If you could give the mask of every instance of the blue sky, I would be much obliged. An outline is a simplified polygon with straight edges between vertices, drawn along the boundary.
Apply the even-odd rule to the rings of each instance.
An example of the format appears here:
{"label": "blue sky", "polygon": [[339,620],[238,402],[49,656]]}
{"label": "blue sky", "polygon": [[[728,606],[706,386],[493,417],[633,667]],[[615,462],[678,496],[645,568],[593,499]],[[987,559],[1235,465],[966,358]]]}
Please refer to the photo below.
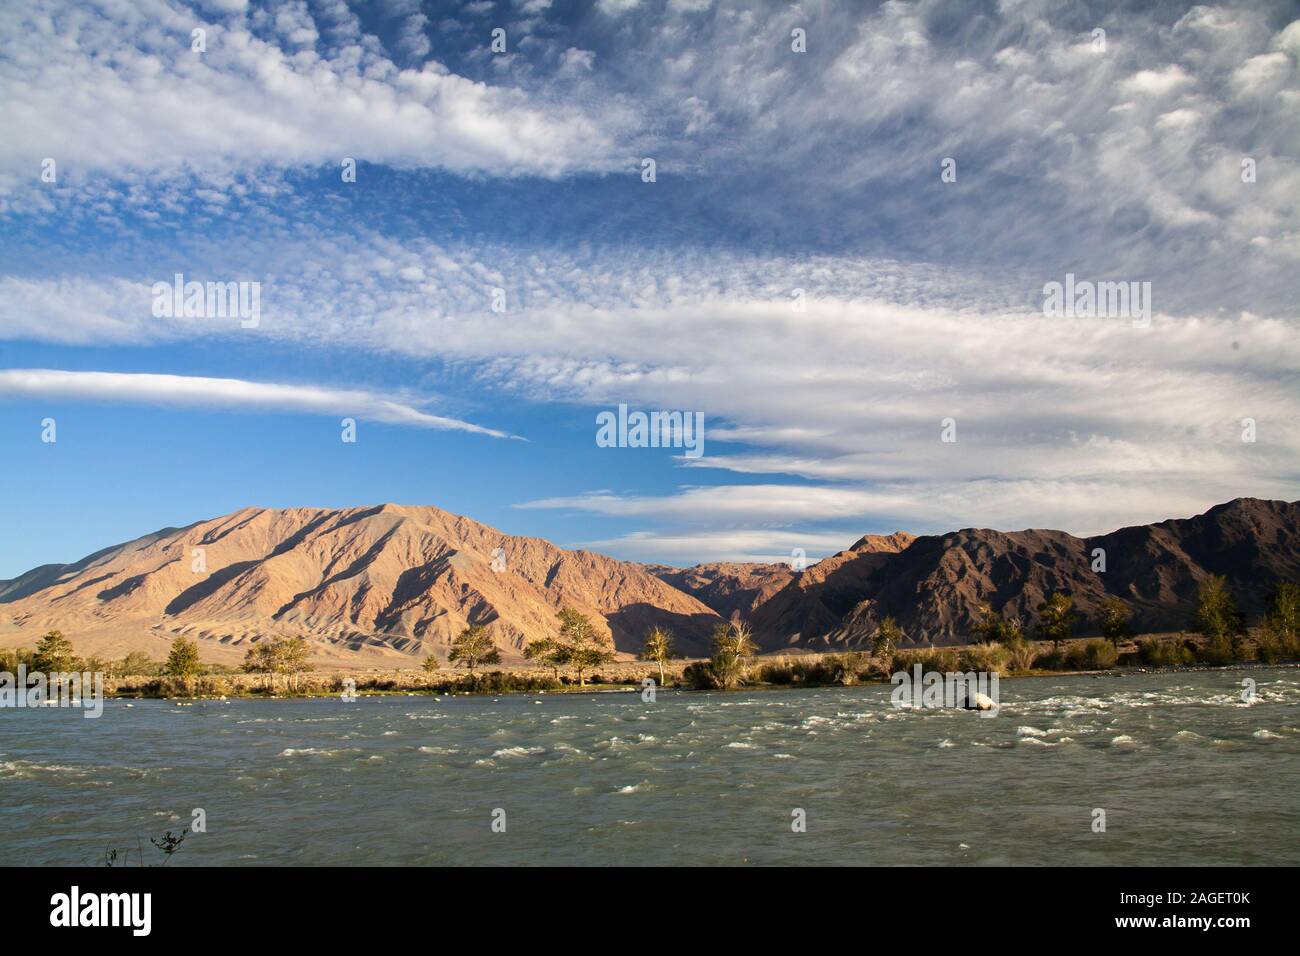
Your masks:
{"label": "blue sky", "polygon": [[[1296,499],[1300,352],[1300,16],[1294,4],[885,3],[728,3],[721,0],[498,0],[480,3],[37,0],[0,11],[0,437],[5,451],[0,576],[245,506],[431,503],[513,532],[649,561],[817,558],[872,532],[1048,526],[1084,533],[1190,513],[1241,494]],[[596,413],[619,406],[704,413],[705,456],[691,461],[673,449],[596,447]],[[1069,274],[1091,281],[1150,282],[1154,313],[1143,328],[1118,317],[1046,318],[1042,287]],[[198,281],[260,283],[261,316],[255,329],[225,317],[155,317],[150,287],[179,273]],[[340,441],[342,417],[358,420],[357,442]],[[955,419],[957,442],[940,441],[943,419]],[[490,50],[493,29],[505,30],[506,52]],[[491,311],[492,289],[505,290],[506,311]],[[57,441],[41,441],[45,418],[57,422]],[[356,182],[339,175],[345,158],[356,160]],[[1241,441],[1244,418],[1256,422],[1256,441]]]}

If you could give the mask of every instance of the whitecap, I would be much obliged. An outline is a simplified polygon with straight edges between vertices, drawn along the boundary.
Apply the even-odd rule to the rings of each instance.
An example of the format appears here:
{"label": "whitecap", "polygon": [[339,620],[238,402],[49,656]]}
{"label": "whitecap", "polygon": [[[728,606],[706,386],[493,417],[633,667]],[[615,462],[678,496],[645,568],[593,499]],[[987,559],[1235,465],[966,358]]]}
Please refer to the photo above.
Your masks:
{"label": "whitecap", "polygon": [[546,748],[538,747],[531,747],[515,746],[496,750],[492,755],[493,758],[502,757],[520,757],[543,753]]}

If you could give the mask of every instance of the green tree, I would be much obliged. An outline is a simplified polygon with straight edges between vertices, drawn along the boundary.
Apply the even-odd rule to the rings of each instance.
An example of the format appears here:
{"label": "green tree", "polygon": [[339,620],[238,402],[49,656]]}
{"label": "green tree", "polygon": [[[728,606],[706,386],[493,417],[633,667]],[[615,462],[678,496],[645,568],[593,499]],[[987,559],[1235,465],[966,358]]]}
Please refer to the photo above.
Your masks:
{"label": "green tree", "polygon": [[1196,620],[1199,632],[1210,640],[1211,644],[1230,645],[1233,655],[1239,658],[1245,629],[1244,617],[1241,613],[1224,577],[1220,575],[1209,575],[1198,585]]}
{"label": "green tree", "polygon": [[440,663],[435,655],[431,654],[423,660],[421,667],[425,673],[436,673],[440,668]]}
{"label": "green tree", "polygon": [[1129,620],[1131,616],[1131,610],[1126,602],[1117,597],[1109,597],[1101,602],[1099,608],[1098,623],[1103,637],[1110,641],[1117,651],[1120,640],[1125,640],[1132,636]]}
{"label": "green tree", "polygon": [[1018,619],[1005,619],[987,603],[983,603],[976,609],[976,620],[972,627],[971,632],[977,643],[986,644],[996,643],[1011,646],[1018,646],[1026,642]]}
{"label": "green tree", "polygon": [[0,672],[5,672],[11,674],[17,674],[20,665],[26,664],[29,670],[35,670],[31,663],[34,654],[31,650],[19,648],[0,649]]}
{"label": "green tree", "polygon": [[1049,596],[1047,600],[1037,606],[1039,617],[1036,630],[1041,639],[1051,640],[1055,649],[1059,649],[1060,642],[1069,638],[1073,632],[1077,617],[1073,598],[1061,592],[1056,592]]}
{"label": "green tree", "polygon": [[139,651],[131,651],[114,667],[119,676],[155,676],[160,669],[158,663],[151,659],[147,653]]}
{"label": "green tree", "polygon": [[1300,583],[1290,582],[1282,582],[1278,585],[1264,622],[1264,628],[1267,635],[1281,644],[1284,652],[1292,653],[1300,639]]}
{"label": "green tree", "polygon": [[500,664],[501,656],[491,637],[482,625],[469,625],[453,640],[448,660],[453,663],[460,663],[467,668],[472,679],[476,667],[485,664]]}
{"label": "green tree", "polygon": [[58,630],[50,630],[38,642],[31,664],[32,669],[46,674],[71,672],[77,668],[77,661],[72,643]]}
{"label": "green tree", "polygon": [[275,650],[271,641],[261,640],[252,645],[246,652],[242,668],[246,673],[262,675],[265,680],[265,685],[274,693],[275,664]]}
{"label": "green tree", "polygon": [[872,653],[888,667],[892,665],[893,655],[904,636],[893,616],[886,616],[877,627],[872,638]]}
{"label": "green tree", "polygon": [[713,639],[714,654],[710,662],[710,667],[719,686],[727,690],[743,681],[749,660],[759,651],[748,624],[737,620],[715,625]]}
{"label": "green tree", "polygon": [[643,648],[640,655],[640,659],[653,662],[658,665],[661,687],[665,682],[665,666],[668,661],[678,656],[673,643],[673,635],[669,630],[657,625],[647,631]]}
{"label": "green tree", "polygon": [[552,667],[555,679],[559,682],[559,669],[568,664],[567,649],[552,637],[530,641],[524,648],[524,655],[526,659],[538,661]]}
{"label": "green tree", "polygon": [[299,686],[299,676],[311,669],[309,662],[310,646],[303,637],[283,638],[272,644],[276,669],[286,676],[286,681],[292,690],[297,690]]}
{"label": "green tree", "polygon": [[564,656],[567,662],[575,671],[580,686],[585,686],[585,672],[613,659],[612,649],[601,643],[590,620],[584,615],[570,608],[562,608],[558,615],[560,630],[558,642],[565,650]]}
{"label": "green tree", "polygon": [[203,673],[197,643],[183,636],[178,636],[172,643],[169,654],[164,666],[165,675],[181,678],[188,690],[193,694],[193,679]]}
{"label": "green tree", "polygon": [[976,643],[989,644],[1000,641],[1003,625],[1002,617],[987,603],[981,603],[976,610],[976,619],[971,629],[971,633]]}

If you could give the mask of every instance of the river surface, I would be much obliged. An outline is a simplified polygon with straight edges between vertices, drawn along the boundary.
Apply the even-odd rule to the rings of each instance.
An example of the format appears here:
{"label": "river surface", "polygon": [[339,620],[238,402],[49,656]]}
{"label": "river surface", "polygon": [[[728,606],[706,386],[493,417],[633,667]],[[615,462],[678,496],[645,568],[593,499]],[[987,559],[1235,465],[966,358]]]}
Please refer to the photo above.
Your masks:
{"label": "river surface", "polygon": [[[1300,864],[1300,672],[1290,668],[1001,680],[1001,712],[991,719],[958,710],[895,710],[888,686],[720,693],[660,692],[652,705],[633,692],[474,697],[376,696],[355,700],[232,700],[227,702],[107,701],[103,717],[90,721],[73,709],[0,710],[0,818],[7,864],[100,864],[111,847],[132,864],[161,862],[149,838],[183,829],[201,807],[207,832],[190,834],[167,865],[530,864],[1213,865]],[[1242,700],[1245,678],[1257,682],[1253,701]],[[1105,832],[1093,832],[1098,810],[1105,810]]]}

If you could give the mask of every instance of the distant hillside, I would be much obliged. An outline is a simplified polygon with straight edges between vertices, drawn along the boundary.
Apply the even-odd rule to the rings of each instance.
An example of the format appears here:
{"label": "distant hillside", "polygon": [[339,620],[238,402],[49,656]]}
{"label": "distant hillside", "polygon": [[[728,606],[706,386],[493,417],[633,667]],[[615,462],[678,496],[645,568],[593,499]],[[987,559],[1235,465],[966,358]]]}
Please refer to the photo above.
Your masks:
{"label": "distant hillside", "polygon": [[[1238,498],[1195,517],[1121,529],[1109,534],[1083,539],[1062,532],[1033,530],[1009,533],[968,529],[941,536],[923,536],[874,574],[853,608],[826,635],[827,643],[861,644],[885,615],[893,615],[911,639],[948,643],[966,643],[980,602],[1030,623],[1037,605],[1055,590],[1070,593],[1085,621],[1079,633],[1096,633],[1095,617],[1099,602],[1108,596],[1122,597],[1134,608],[1134,627],[1152,631],[1178,630],[1192,626],[1197,585],[1209,574],[1224,574],[1247,614],[1259,615],[1279,580],[1300,580],[1300,503]],[[1093,550],[1105,551],[1106,572],[1093,572]]]}
{"label": "distant hillside", "polygon": [[525,640],[555,633],[555,611],[567,604],[589,615],[622,653],[639,650],[645,629],[656,623],[672,628],[687,653],[704,653],[716,616],[709,608],[634,564],[583,551],[565,551],[541,539],[509,536],[477,522],[433,507],[382,506],[350,509],[248,509],[179,529],[167,529],[97,553],[74,564],[45,566],[0,585],[0,635],[20,633],[31,644],[45,629],[57,626],[90,652],[116,655],[132,648],[158,652],[161,642],[183,633],[231,647],[259,635],[302,635],[315,641],[327,656],[363,650],[409,662],[408,653],[445,655],[450,639],[469,623],[486,625],[508,658],[518,660]]}
{"label": "distant hillside", "polygon": [[[83,653],[116,657],[134,649],[160,656],[177,633],[203,638],[207,658],[232,662],[259,636],[299,635],[312,640],[318,661],[363,659],[406,666],[414,655],[445,655],[452,637],[469,623],[485,624],[508,661],[518,661],[526,641],[555,633],[555,611],[567,604],[589,615],[625,656],[639,651],[646,628],[656,624],[673,629],[683,654],[705,655],[713,625],[737,615],[751,622],[764,650],[863,646],[884,616],[894,616],[912,643],[965,643],[981,602],[1030,623],[1037,604],[1055,590],[1072,594],[1089,630],[1098,602],[1117,594],[1134,606],[1136,627],[1157,631],[1183,629],[1191,624],[1197,583],[1210,573],[1225,574],[1247,613],[1258,616],[1279,580],[1300,580],[1300,503],[1238,498],[1201,514],[1084,539],[1050,529],[1013,532],[967,529],[942,535],[865,536],[849,548],[798,572],[785,564],[711,563],[683,569],[621,561],[594,553],[561,549],[541,539],[516,537],[434,507],[385,505],[347,509],[248,509],[183,528],[168,528],[98,552],[72,564],[42,566],[0,585],[0,643],[32,645],[50,627],[62,629]],[[1093,551],[1105,550],[1106,571],[1092,571]]]}

